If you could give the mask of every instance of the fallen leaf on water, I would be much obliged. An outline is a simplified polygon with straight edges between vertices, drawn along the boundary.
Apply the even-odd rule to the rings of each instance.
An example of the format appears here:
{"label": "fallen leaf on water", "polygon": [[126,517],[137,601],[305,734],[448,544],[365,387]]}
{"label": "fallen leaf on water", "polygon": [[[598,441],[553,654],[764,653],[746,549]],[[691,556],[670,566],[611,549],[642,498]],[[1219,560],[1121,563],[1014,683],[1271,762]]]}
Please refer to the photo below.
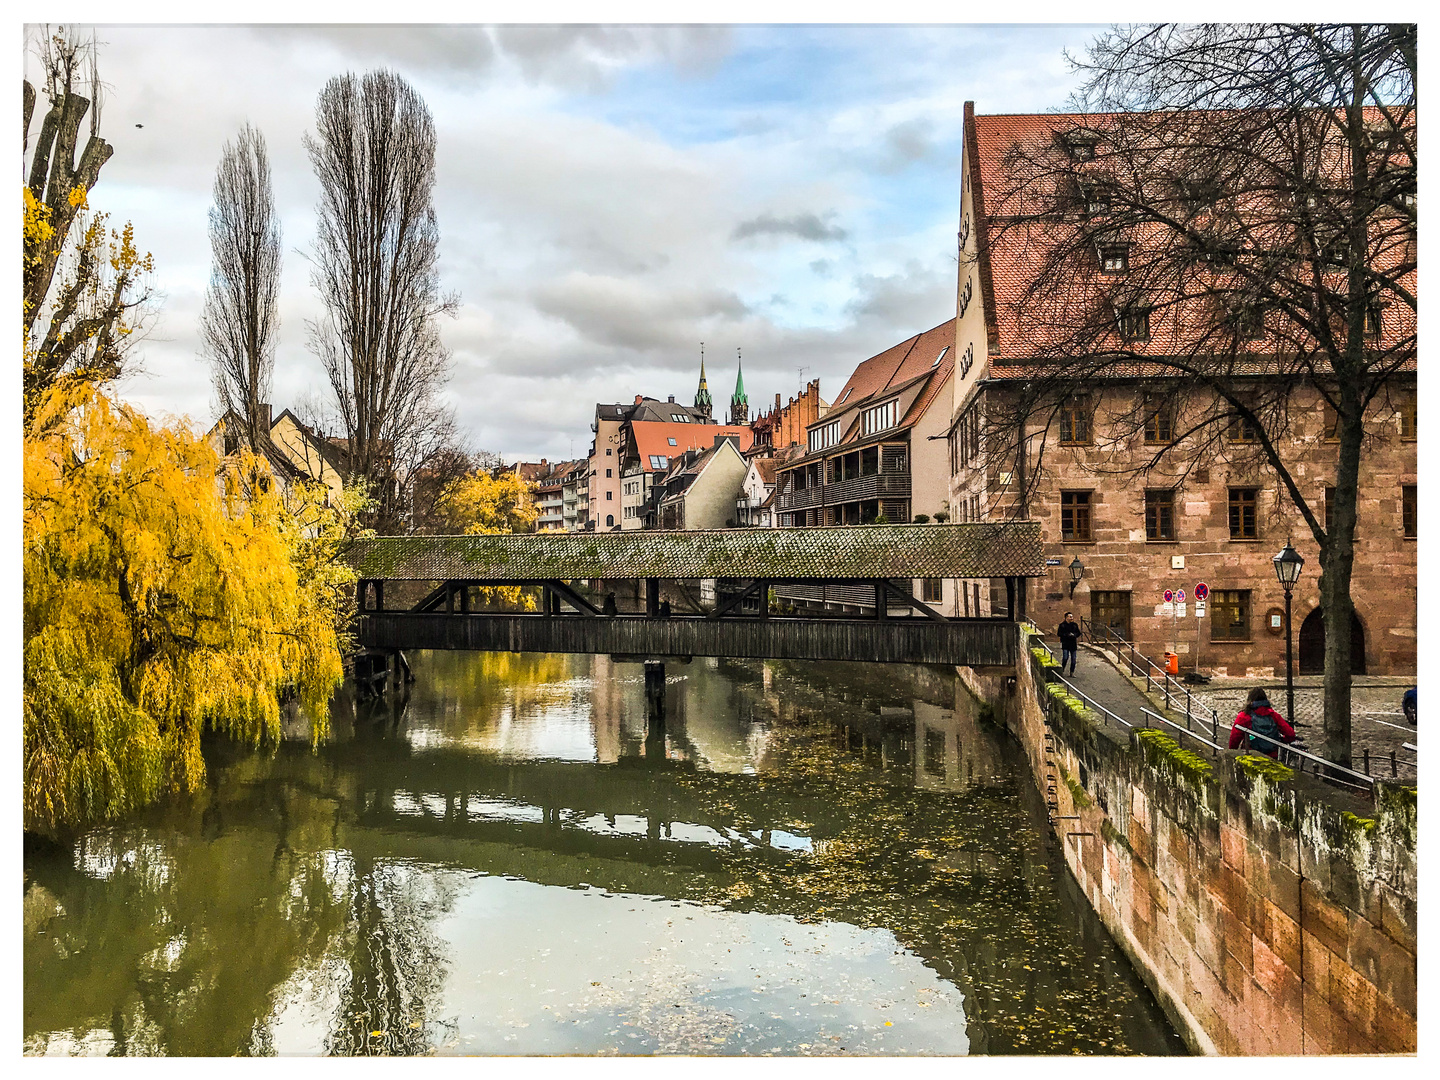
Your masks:
{"label": "fallen leaf on water", "polygon": [[384,1032],[380,1030],[376,1030],[369,1033],[373,1037],[379,1037],[383,1036]]}

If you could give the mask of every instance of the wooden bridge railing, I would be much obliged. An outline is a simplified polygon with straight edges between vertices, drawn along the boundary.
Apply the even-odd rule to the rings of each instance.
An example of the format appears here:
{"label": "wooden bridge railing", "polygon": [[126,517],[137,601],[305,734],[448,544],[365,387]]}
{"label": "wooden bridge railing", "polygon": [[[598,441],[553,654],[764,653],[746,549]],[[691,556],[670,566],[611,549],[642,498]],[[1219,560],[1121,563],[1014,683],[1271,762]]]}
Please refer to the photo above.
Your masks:
{"label": "wooden bridge railing", "polygon": [[703,656],[768,659],[868,661],[890,663],[930,663],[988,668],[1014,668],[1018,646],[1018,624],[1007,620],[981,619],[818,619],[785,617],[717,619],[682,617],[663,619],[632,616],[605,618],[547,618],[535,615],[478,614],[466,615],[437,612],[369,612],[361,613],[356,624],[360,646],[380,650],[435,649],[489,651],[591,653],[653,658]]}

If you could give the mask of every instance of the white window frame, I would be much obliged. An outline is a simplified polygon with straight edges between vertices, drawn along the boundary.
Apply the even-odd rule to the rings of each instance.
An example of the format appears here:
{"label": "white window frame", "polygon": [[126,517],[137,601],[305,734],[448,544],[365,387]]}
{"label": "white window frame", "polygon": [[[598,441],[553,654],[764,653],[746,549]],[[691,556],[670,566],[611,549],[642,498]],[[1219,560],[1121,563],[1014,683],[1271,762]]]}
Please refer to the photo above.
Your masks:
{"label": "white window frame", "polygon": [[898,402],[897,398],[863,411],[861,416],[862,430],[862,436],[866,436],[890,429],[899,423]]}

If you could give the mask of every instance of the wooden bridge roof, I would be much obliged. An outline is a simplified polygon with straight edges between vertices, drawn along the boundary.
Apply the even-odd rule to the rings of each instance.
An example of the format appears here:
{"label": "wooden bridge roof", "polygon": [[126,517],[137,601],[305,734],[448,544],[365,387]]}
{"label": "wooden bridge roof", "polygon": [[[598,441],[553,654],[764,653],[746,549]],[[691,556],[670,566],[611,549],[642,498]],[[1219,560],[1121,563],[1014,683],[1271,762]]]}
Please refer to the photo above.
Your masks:
{"label": "wooden bridge roof", "polygon": [[363,579],[407,580],[536,581],[562,579],[695,578],[858,579],[925,577],[976,578],[1045,576],[1045,560],[1038,521],[995,524],[987,523],[735,529],[704,531],[655,531],[382,537],[352,541],[347,560]]}

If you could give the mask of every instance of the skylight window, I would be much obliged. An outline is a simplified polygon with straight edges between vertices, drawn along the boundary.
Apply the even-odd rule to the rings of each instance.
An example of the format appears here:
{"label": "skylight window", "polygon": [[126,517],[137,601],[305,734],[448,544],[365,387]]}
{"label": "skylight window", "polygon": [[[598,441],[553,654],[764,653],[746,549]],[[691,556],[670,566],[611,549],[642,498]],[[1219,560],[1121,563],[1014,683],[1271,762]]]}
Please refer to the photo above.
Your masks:
{"label": "skylight window", "polygon": [[949,346],[945,346],[932,363],[932,368],[937,367],[949,350]]}
{"label": "skylight window", "polygon": [[667,467],[669,463],[669,457],[662,455],[649,455],[650,468],[655,469],[662,469]]}
{"label": "skylight window", "polygon": [[674,437],[670,437],[667,441],[670,446],[677,446],[677,441]]}
{"label": "skylight window", "polygon": [[837,403],[837,404],[843,404],[853,391],[853,387],[846,389],[844,393]]}

